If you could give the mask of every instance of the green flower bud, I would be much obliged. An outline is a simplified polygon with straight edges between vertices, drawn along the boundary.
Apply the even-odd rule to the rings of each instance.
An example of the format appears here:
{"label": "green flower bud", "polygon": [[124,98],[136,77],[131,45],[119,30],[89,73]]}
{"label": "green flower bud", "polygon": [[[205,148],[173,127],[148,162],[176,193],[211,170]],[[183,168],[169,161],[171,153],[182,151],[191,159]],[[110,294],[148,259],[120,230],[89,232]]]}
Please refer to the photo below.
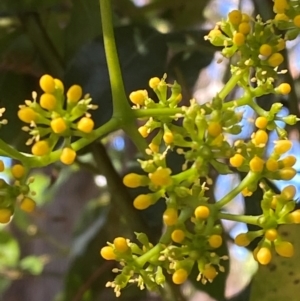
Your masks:
{"label": "green flower bud", "polygon": [[149,240],[146,234],[141,232],[142,233],[139,233],[135,232],[136,237],[139,242],[143,245],[148,247],[149,245]]}
{"label": "green flower bud", "polygon": [[285,123],[290,125],[294,125],[299,121],[300,121],[299,117],[298,119],[296,115],[289,115],[287,116],[282,118],[282,119]]}
{"label": "green flower bud", "polygon": [[285,35],[285,39],[289,40],[293,40],[296,39],[299,34],[299,29],[291,29],[287,31]]}
{"label": "green flower bud", "polygon": [[159,266],[158,265],[155,277],[155,282],[159,285],[163,285],[165,283],[166,279],[162,271],[162,268]]}
{"label": "green flower bud", "polygon": [[279,103],[275,103],[271,106],[270,113],[270,114],[275,115],[282,109],[283,105],[284,104]]}

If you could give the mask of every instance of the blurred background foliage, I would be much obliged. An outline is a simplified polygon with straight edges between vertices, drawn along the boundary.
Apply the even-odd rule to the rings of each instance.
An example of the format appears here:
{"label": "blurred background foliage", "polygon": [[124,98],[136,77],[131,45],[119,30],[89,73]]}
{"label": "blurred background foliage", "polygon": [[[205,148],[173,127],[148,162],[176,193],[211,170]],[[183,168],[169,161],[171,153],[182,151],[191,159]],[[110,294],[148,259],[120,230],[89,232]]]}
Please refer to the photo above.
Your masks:
{"label": "blurred background foliage", "polygon": [[[134,147],[123,134],[118,132],[85,148],[74,166],[66,168],[59,163],[40,170],[31,171],[35,179],[34,188],[38,205],[36,212],[30,215],[17,211],[12,222],[0,230],[0,300],[11,301],[19,300],[26,301],[79,301],[116,300],[111,290],[105,288],[105,283],[113,278],[111,271],[115,264],[111,262],[104,262],[99,255],[100,248],[117,236],[123,236],[133,239],[133,232],[146,232],[154,244],[162,232],[161,214],[164,209],[162,202],[143,212],[137,212],[132,205],[133,196],[142,192],[137,190],[129,191],[122,185],[122,175],[129,171],[140,171],[135,160],[138,156]],[[99,11],[99,0],[0,0],[0,104],[6,108],[5,117],[10,121],[1,131],[1,138],[23,151],[29,151],[24,143],[27,139],[16,114],[18,106],[31,97],[31,91],[39,91],[38,80],[41,75],[47,73],[62,79],[67,86],[79,83],[100,107],[94,114],[97,126],[106,122],[112,113],[110,88],[101,33],[101,25]],[[221,17],[225,17],[231,9],[240,8],[253,15],[259,14],[266,20],[273,16],[271,0],[187,0],[113,0],[115,33],[126,90],[128,94],[133,90],[146,88],[149,78],[167,73],[170,81],[176,80],[182,85],[184,104],[194,95],[199,102],[208,101],[229,77],[228,64],[217,64],[218,51],[204,40],[204,36]],[[253,301],[260,300],[275,301],[284,299],[285,286],[289,283],[289,300],[297,300],[299,288],[299,264],[276,262],[258,272],[252,285],[252,277],[257,268],[248,250],[232,246],[232,238],[247,226],[224,222],[224,226],[228,231],[228,249],[221,250],[222,254],[230,252],[231,261],[226,273],[219,275],[214,283],[203,286],[193,280],[182,288],[173,285],[169,282],[159,295],[139,290],[131,285],[121,295],[120,300],[178,300],[182,301],[209,300]],[[299,116],[297,93],[299,89],[299,44],[297,39],[288,49],[286,64],[290,71],[284,77],[294,88],[289,100],[279,99],[285,106],[285,111]],[[258,214],[261,191],[245,200],[239,195],[228,210],[237,213]],[[210,195],[212,201],[216,201],[237,183],[243,175],[220,176],[212,174],[215,181],[215,193]],[[244,107],[243,138],[249,137],[252,130],[247,119],[253,117],[253,113]],[[299,156],[298,127],[288,129],[294,142],[293,153]],[[167,160],[174,171],[180,167],[179,158],[172,153]],[[268,109],[275,100],[274,96],[256,100]],[[297,226],[283,230],[296,240]],[[299,195],[299,175],[294,180]],[[272,183],[276,190],[282,183]],[[275,267],[287,265],[286,270]],[[281,298],[274,299],[279,291]],[[285,276],[286,282],[279,282]]]}

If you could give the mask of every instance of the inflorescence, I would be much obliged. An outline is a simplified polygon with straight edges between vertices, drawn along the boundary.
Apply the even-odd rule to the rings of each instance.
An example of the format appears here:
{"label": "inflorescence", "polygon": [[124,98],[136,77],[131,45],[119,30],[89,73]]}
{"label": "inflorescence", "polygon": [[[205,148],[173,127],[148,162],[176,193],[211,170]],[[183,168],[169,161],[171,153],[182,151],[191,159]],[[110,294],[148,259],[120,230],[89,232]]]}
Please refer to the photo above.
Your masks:
{"label": "inflorescence", "polygon": [[[221,220],[225,219],[257,225],[261,229],[240,234],[235,239],[235,243],[240,246],[247,246],[254,238],[262,237],[252,255],[260,264],[265,265],[271,261],[273,249],[282,257],[291,257],[294,253],[293,245],[281,237],[277,231],[279,224],[300,223],[300,210],[295,210],[295,186],[287,185],[280,194],[276,194],[265,179],[290,181],[297,173],[293,167],[297,160],[294,156],[285,154],[292,148],[292,142],[288,140],[287,133],[279,121],[293,126],[299,119],[293,115],[283,117],[279,114],[282,108],[282,103],[274,103],[269,110],[262,109],[256,102],[256,98],[267,94],[288,95],[292,87],[287,83],[278,84],[278,75],[287,72],[279,69],[284,60],[282,52],[286,46],[286,41],[295,38],[300,32],[300,12],[299,1],[274,0],[275,19],[265,22],[259,17],[254,19],[238,10],[231,11],[226,20],[220,21],[206,37],[214,46],[223,46],[222,55],[231,59],[231,78],[222,90],[212,100],[200,105],[193,98],[188,106],[178,106],[182,98],[180,86],[175,82],[171,84],[166,82],[166,77],[150,79],[149,85],[156,95],[156,100],[151,99],[146,90],[133,91],[129,96],[138,117],[145,116],[139,113],[149,110],[154,113],[139,128],[140,134],[149,141],[147,152],[150,158],[139,161],[144,174],[128,173],[122,181],[129,188],[148,187],[149,193],[139,194],[132,203],[137,210],[144,210],[161,200],[165,202],[166,207],[162,217],[165,229],[160,241],[154,246],[144,233],[136,233],[136,243],[120,236],[100,250],[102,257],[107,260],[116,260],[120,265],[114,272],[119,273],[114,280],[106,285],[113,288],[117,296],[128,283],[135,282],[141,288],[155,289],[165,283],[167,274],[171,274],[174,284],[186,282],[193,268],[198,268],[197,280],[203,283],[212,282],[218,274],[224,272],[223,262],[229,258],[220,252],[220,247],[224,244]],[[236,171],[244,172],[246,176],[239,185],[216,203],[211,203],[206,194],[213,182],[208,174],[211,168],[222,174],[230,174]],[[261,202],[262,215],[257,216],[235,215],[224,212],[224,207],[240,193],[248,197],[256,191],[260,187],[264,193]],[[237,135],[242,131],[241,121],[244,115],[235,108],[247,105],[251,107],[257,114],[256,120],[251,120],[256,129],[248,140],[237,139],[231,143],[228,138],[228,134]],[[167,163],[167,153],[174,151],[182,157],[184,163],[180,172],[174,173]],[[238,85],[244,93],[237,99],[229,100],[224,98]],[[275,131],[278,137],[277,141],[269,141],[270,131]],[[285,37],[275,34],[275,29],[282,29],[286,30]],[[265,152],[267,144],[271,144],[272,150],[268,157]]]}
{"label": "inflorescence", "polygon": [[[152,244],[145,233],[136,233],[136,241],[119,236],[100,250],[103,259],[118,261],[119,267],[112,270],[118,274],[107,286],[112,287],[118,297],[128,283],[135,283],[142,289],[154,290],[166,283],[166,275],[170,274],[175,284],[183,284],[194,270],[198,273],[196,279],[204,284],[211,282],[224,270],[228,256],[223,254],[224,236],[221,220],[230,220],[255,225],[260,229],[239,234],[234,241],[238,246],[247,246],[255,239],[260,238],[252,256],[263,266],[270,262],[274,251],[282,257],[291,257],[294,253],[294,246],[280,236],[277,229],[280,224],[300,224],[300,210],[295,210],[296,187],[287,184],[279,194],[269,186],[269,180],[290,181],[296,174],[295,166],[296,156],[286,154],[293,147],[282,124],[294,125],[299,119],[295,115],[281,116],[282,103],[275,103],[266,111],[255,102],[258,97],[270,94],[285,96],[291,92],[290,84],[278,82],[279,75],[285,73],[281,68],[284,58],[283,52],[287,41],[295,39],[300,34],[300,1],[274,0],[274,19],[264,22],[259,16],[254,18],[237,10],[232,11],[206,37],[213,45],[222,47],[222,55],[231,61],[231,77],[222,90],[211,100],[199,105],[193,98],[187,106],[179,106],[182,99],[181,88],[177,82],[167,83],[167,76],[150,78],[149,86],[156,95],[155,100],[149,97],[147,90],[136,90],[128,96],[132,104],[133,117],[144,120],[143,125],[138,128],[139,134],[148,141],[147,158],[139,161],[143,174],[129,173],[122,180],[128,188],[145,187],[149,192],[138,195],[132,203],[137,210],[144,210],[158,202],[165,202],[165,209],[162,218],[165,228],[158,243]],[[65,94],[63,82],[46,74],[40,78],[40,87],[43,93],[40,97],[33,91],[33,101],[27,99],[18,112],[19,119],[28,125],[22,128],[32,136],[26,143],[31,146],[32,156],[20,154],[14,158],[23,161],[15,164],[9,169],[13,179],[10,183],[0,179],[0,224],[9,222],[17,205],[26,212],[32,212],[36,205],[32,197],[35,193],[29,189],[33,179],[27,176],[30,170],[30,159],[36,158],[47,165],[47,157],[59,154],[61,162],[67,165],[73,164],[80,146],[72,147],[74,141],[81,139],[91,142],[100,136],[89,111],[96,108],[88,94],[84,96],[80,85],[72,85]],[[224,207],[239,194],[250,196],[259,188],[264,192],[260,203],[262,212],[259,216],[236,215],[225,212]],[[231,191],[214,204],[208,196],[213,183],[209,173],[212,168],[219,174],[231,174],[237,171],[245,174],[244,179]],[[245,106],[251,107],[256,113],[256,120],[249,120],[255,129],[249,140],[234,139],[242,130],[243,112],[236,109]],[[174,171],[168,166],[167,155],[175,151],[182,159],[183,163],[179,172]],[[229,100],[227,96],[238,86],[242,92],[239,98]],[[270,131],[277,132],[277,141],[270,141]],[[4,154],[13,151],[2,141]],[[4,163],[0,160],[0,172],[4,172]],[[266,154],[267,145],[272,147],[270,153]],[[6,109],[0,108],[0,118]],[[284,36],[278,33],[284,29]],[[6,124],[5,118],[0,124]]]}
{"label": "inflorescence", "polygon": [[25,105],[21,105],[18,114],[18,118],[30,126],[24,126],[23,130],[29,133],[32,137],[27,141],[26,145],[32,145],[31,151],[34,156],[43,156],[48,154],[62,142],[63,146],[60,159],[64,164],[69,165],[73,163],[76,157],[76,151],[71,148],[72,137],[86,137],[93,134],[94,122],[88,111],[96,109],[97,105],[91,104],[91,99],[88,94],[83,97],[82,88],[78,85],[74,85],[69,88],[65,97],[63,84],[59,79],[55,79],[46,74],[40,78],[40,86],[44,93],[40,97],[38,102],[37,97],[37,93],[33,91],[33,101],[26,100]]}

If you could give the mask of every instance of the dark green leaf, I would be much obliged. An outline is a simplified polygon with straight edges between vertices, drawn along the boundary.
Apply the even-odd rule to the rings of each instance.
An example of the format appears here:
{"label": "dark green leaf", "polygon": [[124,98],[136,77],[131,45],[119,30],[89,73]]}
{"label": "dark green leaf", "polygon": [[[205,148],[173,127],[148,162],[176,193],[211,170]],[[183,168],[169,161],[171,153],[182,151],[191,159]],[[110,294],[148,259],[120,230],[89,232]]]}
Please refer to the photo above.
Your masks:
{"label": "dark green leaf", "polygon": [[[135,90],[147,88],[149,79],[154,76],[160,77],[164,74],[167,54],[167,49],[165,36],[150,28],[146,27],[129,25],[131,26],[120,27],[116,28],[115,33],[116,41],[125,87],[127,94]],[[92,42],[85,45],[80,49],[71,62],[66,72],[66,87],[77,83],[83,86],[85,93],[90,93],[94,101],[99,105],[99,109],[94,113],[95,119],[98,126],[108,121],[112,113],[111,96],[111,92],[102,37],[99,37]]]}
{"label": "dark green leaf", "polygon": [[18,149],[22,151],[27,151],[30,149],[24,145],[29,136],[23,131],[21,129],[25,124],[20,121],[17,116],[18,106],[21,104],[23,104],[25,99],[31,99],[31,91],[34,90],[34,82],[31,77],[27,77],[14,73],[8,72],[0,75],[0,92],[1,98],[0,107],[4,107],[7,109],[2,117],[8,120],[8,124],[3,126],[0,130],[1,138],[8,143],[18,147]]}
{"label": "dark green leaf", "polygon": [[74,0],[73,3],[71,15],[71,18],[65,32],[65,54],[67,60],[73,56],[82,46],[91,41],[97,36],[101,33],[100,13],[99,0],[88,0],[90,1],[82,0]]}

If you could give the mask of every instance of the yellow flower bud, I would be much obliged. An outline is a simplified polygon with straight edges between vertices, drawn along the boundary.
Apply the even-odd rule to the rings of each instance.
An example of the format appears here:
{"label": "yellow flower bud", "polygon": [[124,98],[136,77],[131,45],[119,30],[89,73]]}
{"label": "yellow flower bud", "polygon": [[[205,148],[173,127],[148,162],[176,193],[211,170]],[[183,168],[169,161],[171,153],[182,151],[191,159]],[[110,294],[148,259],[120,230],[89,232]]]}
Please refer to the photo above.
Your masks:
{"label": "yellow flower bud", "polygon": [[116,250],[122,253],[126,252],[129,248],[129,247],[125,238],[123,237],[118,237],[114,239],[113,243],[115,247]]}
{"label": "yellow flower bud", "polygon": [[36,120],[37,116],[37,114],[33,109],[28,107],[23,107],[25,108],[21,108],[18,112],[18,116],[20,120],[26,123],[31,123],[31,122]]}
{"label": "yellow flower bud", "polygon": [[287,257],[288,258],[293,256],[294,254],[294,247],[290,242],[286,241],[278,241],[280,242],[275,242],[275,250],[277,253],[278,254],[283,257]]}
{"label": "yellow flower bud", "polygon": [[33,211],[35,209],[36,205],[35,201],[28,197],[26,197],[21,201],[20,206],[20,208],[24,211],[29,213]]}
{"label": "yellow flower bud", "polygon": [[251,159],[249,163],[250,170],[253,172],[262,172],[264,167],[264,160],[257,156],[253,156],[255,157]]}
{"label": "yellow flower bud", "polygon": [[185,238],[185,234],[183,230],[177,229],[173,231],[171,235],[172,240],[177,243],[181,243],[184,239]]}
{"label": "yellow flower bud", "polygon": [[163,220],[164,224],[168,226],[172,226],[176,224],[178,219],[178,211],[174,208],[167,208],[163,214]]}
{"label": "yellow flower bud", "polygon": [[45,74],[40,79],[39,83],[42,90],[47,93],[53,93],[55,89],[55,82],[52,76]]}
{"label": "yellow flower bud", "polygon": [[228,15],[228,18],[230,22],[234,25],[239,25],[242,20],[243,16],[241,12],[242,11],[236,10],[231,11]]}
{"label": "yellow flower bud", "polygon": [[9,222],[13,213],[10,209],[6,208],[1,208],[0,211],[0,223],[4,224]]}
{"label": "yellow flower bud", "polygon": [[270,250],[268,249],[270,248],[263,247],[259,249],[256,255],[257,259],[257,260],[260,264],[265,265],[269,264],[272,258],[272,255]]}
{"label": "yellow flower bud", "polygon": [[206,206],[201,205],[197,207],[194,212],[196,218],[201,219],[207,219],[209,217],[210,213],[210,209]]}
{"label": "yellow flower bud", "polygon": [[275,141],[275,145],[274,149],[275,153],[279,154],[280,155],[285,153],[290,150],[292,146],[292,142],[288,140],[277,140],[279,141]]}
{"label": "yellow flower bud", "polygon": [[116,258],[116,256],[112,247],[110,246],[107,246],[103,247],[100,251],[101,256],[106,260],[115,260]]}
{"label": "yellow flower bud", "polygon": [[178,269],[177,272],[176,270],[172,276],[172,280],[174,284],[178,284],[178,285],[183,283],[187,280],[188,276],[188,272],[184,269]]}
{"label": "yellow flower bud", "polygon": [[150,79],[149,82],[149,87],[153,89],[156,89],[159,84],[161,80],[157,77],[154,77]]}
{"label": "yellow flower bud", "polygon": [[159,168],[154,172],[149,174],[149,177],[152,183],[157,186],[167,186],[172,185],[173,179],[172,181],[171,173],[171,169],[167,168]]}
{"label": "yellow flower bud", "polygon": [[65,164],[68,165],[70,165],[75,161],[76,157],[76,151],[69,147],[64,147],[60,156],[60,161]]}
{"label": "yellow flower bud", "polygon": [[81,86],[77,85],[73,85],[68,89],[67,94],[67,98],[68,102],[73,103],[77,103],[80,99],[82,96],[82,90]]}

